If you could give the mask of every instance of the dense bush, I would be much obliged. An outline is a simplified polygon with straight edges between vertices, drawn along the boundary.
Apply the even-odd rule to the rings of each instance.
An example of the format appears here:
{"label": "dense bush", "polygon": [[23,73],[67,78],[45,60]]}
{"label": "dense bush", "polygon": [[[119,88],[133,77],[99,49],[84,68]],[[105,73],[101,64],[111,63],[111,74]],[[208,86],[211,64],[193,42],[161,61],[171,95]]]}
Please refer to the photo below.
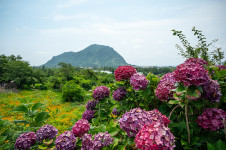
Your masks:
{"label": "dense bush", "polygon": [[81,86],[77,84],[72,80],[67,82],[66,83],[63,87],[62,90],[62,95],[63,101],[67,101],[65,102],[72,101],[70,102],[77,101],[84,101],[85,91]]}

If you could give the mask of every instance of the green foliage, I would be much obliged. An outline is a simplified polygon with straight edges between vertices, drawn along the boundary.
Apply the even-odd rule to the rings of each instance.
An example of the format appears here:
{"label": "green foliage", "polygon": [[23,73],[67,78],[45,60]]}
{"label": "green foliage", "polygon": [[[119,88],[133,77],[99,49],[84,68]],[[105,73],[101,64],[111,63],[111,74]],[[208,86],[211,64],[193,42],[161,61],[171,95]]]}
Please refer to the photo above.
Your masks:
{"label": "green foliage", "polygon": [[85,92],[83,88],[78,84],[76,84],[76,82],[72,80],[67,82],[66,83],[63,87],[62,90],[62,95],[63,101],[69,102],[70,100],[70,102],[77,101],[84,101]]}
{"label": "green foliage", "polygon": [[205,35],[203,35],[201,30],[197,30],[194,26],[192,29],[192,31],[197,38],[198,38],[198,42],[195,46],[191,46],[191,45],[186,38],[186,36],[180,31],[172,30],[174,36],[178,36],[185,49],[185,51],[180,45],[176,44],[176,46],[180,52],[179,54],[184,57],[187,58],[201,58],[212,64],[221,64],[221,61],[224,57],[224,52],[221,51],[221,48],[217,48],[217,49],[211,52],[209,52],[209,47],[218,40],[216,39],[211,41],[213,42],[209,43],[207,43]]}

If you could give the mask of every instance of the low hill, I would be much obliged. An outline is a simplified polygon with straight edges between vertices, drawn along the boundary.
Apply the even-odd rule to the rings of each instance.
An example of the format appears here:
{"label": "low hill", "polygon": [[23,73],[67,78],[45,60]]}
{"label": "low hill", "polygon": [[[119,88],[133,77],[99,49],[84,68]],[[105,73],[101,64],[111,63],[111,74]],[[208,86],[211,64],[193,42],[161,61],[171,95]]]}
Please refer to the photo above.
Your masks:
{"label": "low hill", "polygon": [[53,68],[57,67],[59,62],[69,63],[73,66],[80,67],[95,67],[93,66],[100,67],[117,67],[123,65],[127,65],[127,63],[121,55],[117,53],[114,49],[108,46],[93,44],[82,50],[78,52],[65,52],[57,56],[55,56],[50,60],[46,63],[44,65],[49,68]]}

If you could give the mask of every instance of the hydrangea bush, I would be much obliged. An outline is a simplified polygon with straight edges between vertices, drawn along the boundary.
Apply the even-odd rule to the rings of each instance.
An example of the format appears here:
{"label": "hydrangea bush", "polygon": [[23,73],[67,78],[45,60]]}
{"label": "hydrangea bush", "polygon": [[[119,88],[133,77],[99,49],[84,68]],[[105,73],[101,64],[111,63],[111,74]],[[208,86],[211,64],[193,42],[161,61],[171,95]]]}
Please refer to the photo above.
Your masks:
{"label": "hydrangea bush", "polygon": [[151,149],[158,150],[173,150],[174,147],[176,147],[175,144],[175,139],[174,135],[170,132],[170,129],[159,122],[153,122],[152,124],[148,124],[141,128],[136,136],[135,140],[136,146],[138,149],[145,150],[153,150]]}
{"label": "hydrangea bush", "polygon": [[132,84],[133,89],[139,91],[137,90],[144,89],[147,87],[148,83],[148,81],[144,75],[141,75],[136,73],[136,75],[135,73],[132,77],[131,75],[130,82],[131,86]]}
{"label": "hydrangea bush", "polygon": [[55,141],[56,149],[59,150],[65,150],[63,149],[68,150],[73,150],[75,148],[76,144],[76,138],[73,133],[74,132],[69,131],[65,131],[65,132],[61,134],[57,137]]}
{"label": "hydrangea bush", "polygon": [[49,139],[50,140],[54,138],[55,138],[58,133],[58,130],[54,127],[51,125],[47,125],[49,124],[45,125],[39,128],[39,129],[36,134],[37,135],[37,139],[40,143],[41,142],[45,139]]}
{"label": "hydrangea bush", "polygon": [[95,111],[88,110],[84,110],[86,111],[82,114],[82,119],[85,119],[89,121],[93,118],[94,118]]}
{"label": "hydrangea bush", "polygon": [[90,111],[95,110],[95,108],[97,104],[99,101],[94,99],[89,101],[88,101],[86,105],[86,109],[88,110],[92,110]]}
{"label": "hydrangea bush", "polygon": [[223,121],[223,119],[226,119],[226,112],[224,110],[215,108],[206,108],[203,112],[201,116],[198,116],[198,119],[196,120],[199,126],[200,126],[206,130],[213,131],[214,131],[224,128]]}
{"label": "hydrangea bush", "polygon": [[17,139],[15,143],[15,149],[23,150],[30,149],[32,145],[34,145],[36,142],[36,137],[37,137],[35,133],[33,132],[30,132],[21,134],[20,135]]}
{"label": "hydrangea bush", "polygon": [[75,124],[72,129],[72,131],[76,138],[77,137],[81,137],[86,133],[87,133],[90,128],[90,126],[89,122],[85,119],[82,119],[78,120]]}

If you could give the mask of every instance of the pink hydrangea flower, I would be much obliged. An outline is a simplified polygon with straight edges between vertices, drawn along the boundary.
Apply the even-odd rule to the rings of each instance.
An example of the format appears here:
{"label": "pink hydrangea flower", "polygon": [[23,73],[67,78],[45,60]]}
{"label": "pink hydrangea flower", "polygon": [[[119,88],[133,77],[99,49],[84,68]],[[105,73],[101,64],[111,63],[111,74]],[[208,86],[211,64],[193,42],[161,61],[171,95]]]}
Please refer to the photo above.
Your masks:
{"label": "pink hydrangea flower", "polygon": [[148,83],[148,81],[144,75],[141,75],[136,73],[135,75],[134,73],[132,77],[131,75],[130,82],[131,86],[132,84],[133,89],[139,91],[137,90],[144,89],[147,87]]}
{"label": "pink hydrangea flower", "polygon": [[87,133],[90,128],[90,126],[89,122],[85,119],[82,119],[78,120],[75,124],[72,129],[72,131],[76,138],[77,137],[81,137],[86,133]]}
{"label": "pink hydrangea flower", "polygon": [[175,71],[174,72],[174,77],[177,82],[181,82],[185,85],[183,86],[189,86],[194,85],[199,86],[204,84],[208,82],[209,78],[210,79],[208,75],[208,71],[201,65],[197,63],[184,63],[180,65],[179,65]]}
{"label": "pink hydrangea flower", "polygon": [[193,63],[198,64],[203,66],[204,65],[208,65],[208,62],[200,58],[191,58],[187,59],[184,63],[190,64]]}
{"label": "pink hydrangea flower", "polygon": [[225,118],[226,120],[226,112],[224,110],[216,108],[206,108],[203,112],[201,116],[198,116],[198,119],[196,120],[199,125],[206,130],[213,131],[220,130],[218,129],[224,128],[223,122],[223,118]]}
{"label": "pink hydrangea flower", "polygon": [[55,141],[56,149],[59,150],[74,150],[74,148],[76,145],[76,137],[74,135],[71,131],[65,131],[65,132],[61,134],[57,137]]}
{"label": "pink hydrangea flower", "polygon": [[153,150],[151,149],[158,150],[173,150],[174,147],[176,147],[175,144],[175,139],[174,135],[170,132],[170,129],[159,122],[153,122],[152,124],[148,124],[141,128],[136,136],[135,141],[136,146],[138,149],[145,150]]}
{"label": "pink hydrangea flower", "polygon": [[170,122],[170,120],[168,119],[169,118],[164,115],[161,115],[163,114],[156,109],[155,109],[151,111],[148,111],[148,112],[151,116],[152,121],[163,123],[165,126],[169,126],[168,125]]}
{"label": "pink hydrangea flower", "polygon": [[176,84],[176,81],[173,75],[173,73],[167,73],[167,75],[166,73],[160,81],[155,91],[155,95],[162,101],[167,101],[171,99],[173,99],[173,92],[169,90],[175,89],[177,87],[173,86]]}
{"label": "pink hydrangea flower", "polygon": [[119,81],[130,79],[130,78],[133,74],[137,73],[136,69],[134,67],[130,66],[120,66],[115,70],[114,75],[115,73],[115,78],[118,82]]}
{"label": "pink hydrangea flower", "polygon": [[96,100],[101,100],[107,97],[109,97],[110,91],[108,88],[109,87],[103,86],[99,86],[97,87],[93,90],[93,94],[92,97]]}

